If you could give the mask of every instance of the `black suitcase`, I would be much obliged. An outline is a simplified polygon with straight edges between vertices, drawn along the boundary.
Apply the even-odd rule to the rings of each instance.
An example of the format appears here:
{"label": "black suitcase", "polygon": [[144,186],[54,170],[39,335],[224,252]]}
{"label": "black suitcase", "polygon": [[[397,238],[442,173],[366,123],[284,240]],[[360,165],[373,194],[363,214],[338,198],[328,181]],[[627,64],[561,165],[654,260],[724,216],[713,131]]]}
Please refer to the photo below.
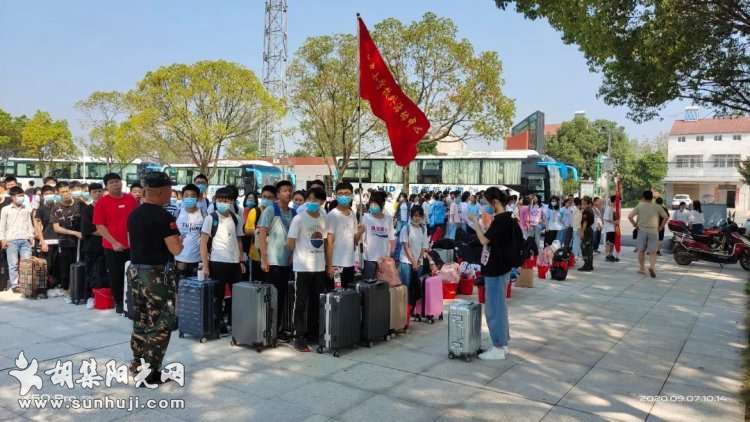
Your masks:
{"label": "black suitcase", "polygon": [[76,261],[70,265],[69,272],[69,290],[71,301],[71,303],[78,305],[85,304],[89,296],[89,290],[86,285],[85,275],[86,273],[86,267],[85,263],[80,261],[80,242],[79,240],[77,250],[77,256]]}
{"label": "black suitcase", "polygon": [[284,305],[283,303],[282,314],[281,329],[280,331],[286,334],[290,337],[294,335],[294,330],[293,311],[295,299],[295,280],[289,280],[287,293]]}
{"label": "black suitcase", "polygon": [[201,280],[191,277],[180,280],[179,285],[177,303],[177,312],[179,336],[181,339],[186,334],[198,338],[203,343],[210,339],[218,339],[220,335],[220,319],[219,314],[223,297],[223,288],[220,296],[216,293],[224,285],[215,280]]}
{"label": "black suitcase", "polygon": [[356,285],[356,291],[361,294],[362,300],[362,321],[361,340],[370,348],[374,341],[386,340],[387,342],[390,329],[390,293],[388,283],[375,280],[362,281]]}
{"label": "black suitcase", "polygon": [[8,288],[9,280],[8,266],[7,259],[6,250],[0,250],[0,293]]}
{"label": "black suitcase", "polygon": [[360,294],[350,289],[346,289],[320,294],[319,328],[320,334],[319,345],[317,349],[317,353],[330,352],[335,357],[339,357],[339,350],[355,347],[360,340],[361,336],[361,301]]}

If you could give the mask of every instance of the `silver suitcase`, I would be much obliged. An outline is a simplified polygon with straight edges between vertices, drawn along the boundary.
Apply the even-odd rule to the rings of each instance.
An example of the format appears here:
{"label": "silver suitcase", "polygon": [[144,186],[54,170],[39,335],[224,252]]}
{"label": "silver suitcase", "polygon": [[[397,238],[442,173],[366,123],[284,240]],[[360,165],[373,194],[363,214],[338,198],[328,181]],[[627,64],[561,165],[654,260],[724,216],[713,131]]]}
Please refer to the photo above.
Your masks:
{"label": "silver suitcase", "polygon": [[475,302],[462,300],[452,303],[449,308],[448,325],[448,350],[450,359],[458,358],[462,358],[469,362],[480,353],[481,343],[481,304]]}
{"label": "silver suitcase", "polygon": [[266,284],[243,282],[233,284],[232,295],[232,345],[247,345],[253,347],[259,352],[266,347],[277,347],[277,314],[278,298],[277,289],[272,284]]}

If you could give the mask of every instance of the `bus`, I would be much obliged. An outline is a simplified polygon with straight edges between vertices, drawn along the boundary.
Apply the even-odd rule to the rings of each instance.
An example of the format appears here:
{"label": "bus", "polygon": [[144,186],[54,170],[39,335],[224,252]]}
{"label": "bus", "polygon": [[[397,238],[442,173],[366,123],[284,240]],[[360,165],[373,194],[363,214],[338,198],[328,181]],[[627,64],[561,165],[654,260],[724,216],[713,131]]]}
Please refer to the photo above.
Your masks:
{"label": "bus", "polygon": [[[494,185],[511,191],[515,194],[537,194],[546,202],[552,196],[561,196],[563,192],[562,186],[563,178],[572,177],[574,171],[567,171],[571,168],[533,150],[507,150],[496,152],[470,152],[448,156],[418,155],[409,165],[409,193],[418,193],[424,191],[467,191],[475,193]],[[352,159],[345,170],[341,180],[352,182],[356,188],[360,175],[363,189],[382,190],[396,194],[402,191],[402,169],[394,162],[392,157],[371,157],[361,161],[360,174],[357,174],[357,159]],[[337,158],[339,166],[342,158]]]}
{"label": "bus", "polygon": [[[219,160],[211,177],[207,189],[208,196],[212,197],[218,188],[229,185],[236,185],[243,196],[246,191],[259,191],[264,185],[273,184],[285,178],[293,181],[293,175],[266,161],[258,160]],[[201,169],[193,164],[173,164],[163,167],[165,171],[175,183],[174,189],[181,190],[186,184],[193,183],[194,178],[201,173]]]}
{"label": "bus", "polygon": [[16,177],[20,185],[26,188],[31,180],[37,186],[41,186],[44,176],[53,176],[60,181],[70,181],[75,180],[87,183],[92,182],[101,182],[104,175],[110,172],[116,172],[120,174],[127,185],[140,181],[146,173],[161,170],[161,165],[146,161],[136,160],[129,164],[111,163],[89,157],[84,157],[80,159],[56,159],[44,163],[47,169],[46,174],[42,174],[44,166],[36,159],[17,157],[10,157],[0,163],[2,176],[11,175]]}

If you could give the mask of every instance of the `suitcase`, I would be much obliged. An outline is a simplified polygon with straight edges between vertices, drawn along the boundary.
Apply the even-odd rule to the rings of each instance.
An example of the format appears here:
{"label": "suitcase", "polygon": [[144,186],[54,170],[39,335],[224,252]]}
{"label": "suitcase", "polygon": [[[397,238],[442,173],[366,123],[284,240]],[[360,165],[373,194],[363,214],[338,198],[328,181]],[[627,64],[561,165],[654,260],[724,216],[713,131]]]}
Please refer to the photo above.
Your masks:
{"label": "suitcase", "polygon": [[481,305],[475,302],[462,300],[452,303],[449,308],[448,319],[448,350],[450,359],[461,358],[465,359],[467,362],[480,353],[481,343]]}
{"label": "suitcase", "polygon": [[408,288],[404,285],[398,285],[400,286],[390,287],[389,291],[390,295],[390,333],[400,333],[405,332],[408,325]]}
{"label": "suitcase", "polygon": [[436,316],[439,320],[443,320],[443,282],[441,276],[433,276],[423,279],[423,291],[422,298],[416,302],[414,309],[414,313],[418,321],[421,321],[423,317],[428,323],[433,323]]}
{"label": "suitcase", "polygon": [[331,352],[334,357],[339,357],[339,351],[342,349],[355,347],[361,338],[362,315],[360,294],[350,289],[344,289],[320,294],[320,305],[319,320],[320,338],[317,353]]}
{"label": "suitcase", "polygon": [[452,249],[442,249],[434,247],[433,247],[432,251],[439,256],[441,261],[445,264],[454,262],[454,250]]}
{"label": "suitcase", "polygon": [[221,283],[215,280],[199,280],[195,277],[181,279],[179,284],[177,304],[178,334],[181,339],[186,334],[198,338],[203,343],[210,339],[218,339],[220,335],[220,322],[221,298],[215,293],[222,287]]}
{"label": "suitcase", "polygon": [[294,329],[293,312],[295,297],[295,280],[289,280],[286,299],[283,305],[281,327],[281,331],[289,335],[289,339],[294,333]]}
{"label": "suitcase", "polygon": [[260,353],[264,347],[277,347],[277,337],[278,293],[276,287],[270,284],[266,284],[243,282],[233,284],[232,291],[232,345],[247,345],[255,348]]}
{"label": "suitcase", "polygon": [[46,295],[47,290],[48,272],[46,260],[38,257],[33,257],[25,259],[21,259],[18,266],[19,279],[18,284],[24,298],[33,298],[35,299],[41,295]]}
{"label": "suitcase", "polygon": [[8,270],[7,255],[5,250],[0,250],[0,292],[1,292],[7,289],[9,284],[9,275]]}
{"label": "suitcase", "polygon": [[390,329],[390,298],[389,287],[387,283],[374,280],[360,282],[356,284],[356,291],[361,294],[362,300],[362,319],[361,340],[370,348],[374,341],[387,340]]}
{"label": "suitcase", "polygon": [[129,277],[128,273],[130,268],[131,262],[127,260],[124,266],[124,270],[123,295],[123,313],[128,319],[135,320],[136,316],[134,307],[128,306],[133,302],[133,298],[132,289],[130,288]]}
{"label": "suitcase", "polygon": [[76,261],[70,265],[69,272],[69,290],[71,301],[71,303],[78,305],[84,305],[89,297],[89,290],[87,287],[85,278],[86,270],[85,263],[80,261],[80,240],[78,243]]}

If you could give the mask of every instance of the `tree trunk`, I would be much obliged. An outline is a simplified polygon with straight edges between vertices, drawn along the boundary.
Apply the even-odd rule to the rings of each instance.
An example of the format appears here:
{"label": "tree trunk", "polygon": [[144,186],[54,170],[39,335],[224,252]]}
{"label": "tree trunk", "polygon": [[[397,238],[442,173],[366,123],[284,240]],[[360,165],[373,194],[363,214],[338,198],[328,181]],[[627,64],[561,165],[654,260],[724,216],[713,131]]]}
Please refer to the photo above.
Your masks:
{"label": "tree trunk", "polygon": [[409,164],[405,165],[407,166],[402,167],[402,192],[409,196]]}

